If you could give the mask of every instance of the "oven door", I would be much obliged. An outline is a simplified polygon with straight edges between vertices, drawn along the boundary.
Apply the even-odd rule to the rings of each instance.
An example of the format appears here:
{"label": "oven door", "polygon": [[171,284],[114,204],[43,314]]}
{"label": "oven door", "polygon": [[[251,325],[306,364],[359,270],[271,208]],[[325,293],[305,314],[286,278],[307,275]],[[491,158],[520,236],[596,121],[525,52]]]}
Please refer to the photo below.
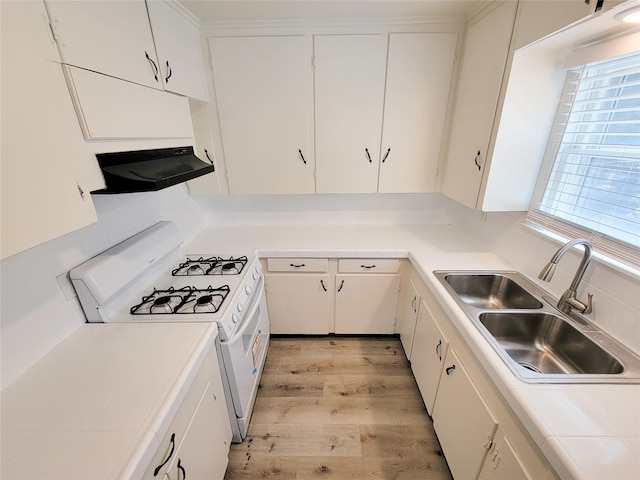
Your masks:
{"label": "oven door", "polygon": [[257,286],[254,300],[235,333],[228,340],[220,342],[221,351],[228,380],[234,409],[238,418],[243,418],[247,425],[257,393],[260,378],[267,354],[269,338],[269,322],[267,310],[266,298],[263,285],[264,279],[262,278]]}

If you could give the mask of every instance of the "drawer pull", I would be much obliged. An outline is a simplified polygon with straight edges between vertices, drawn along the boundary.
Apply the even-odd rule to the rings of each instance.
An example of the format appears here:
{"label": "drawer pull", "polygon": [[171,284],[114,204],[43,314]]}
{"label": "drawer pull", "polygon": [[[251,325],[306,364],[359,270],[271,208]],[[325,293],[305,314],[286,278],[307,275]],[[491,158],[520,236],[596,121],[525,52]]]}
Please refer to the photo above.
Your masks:
{"label": "drawer pull", "polygon": [[307,266],[303,263],[304,264],[295,264],[291,263],[290,266],[294,268],[301,268]]}
{"label": "drawer pull", "polygon": [[187,476],[186,475],[186,471],[182,465],[181,463],[181,459],[179,457],[177,465],[177,469],[182,473],[182,480],[186,480]]}
{"label": "drawer pull", "polygon": [[437,355],[439,359],[439,361],[442,361],[442,357],[439,350],[442,345],[442,340],[440,339],[437,345],[435,350]]}
{"label": "drawer pull", "polygon": [[175,433],[172,433],[170,440],[171,448],[171,449],[167,457],[162,464],[161,464],[155,468],[153,476],[157,476],[160,471],[167,463],[171,458],[174,452],[175,448]]}
{"label": "drawer pull", "polygon": [[449,375],[450,375],[451,371],[455,370],[455,365],[450,366],[445,369],[446,370],[446,374]]}
{"label": "drawer pull", "polygon": [[363,264],[359,267],[366,269],[371,269],[376,268],[376,267],[375,263],[374,265],[365,265]]}

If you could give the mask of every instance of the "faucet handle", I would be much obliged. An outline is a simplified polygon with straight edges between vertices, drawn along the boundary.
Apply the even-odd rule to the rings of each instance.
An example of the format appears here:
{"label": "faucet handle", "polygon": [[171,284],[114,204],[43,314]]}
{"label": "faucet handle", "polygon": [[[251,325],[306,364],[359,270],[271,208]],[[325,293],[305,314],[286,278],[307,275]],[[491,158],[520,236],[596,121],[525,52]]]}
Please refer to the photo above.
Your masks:
{"label": "faucet handle", "polygon": [[593,310],[592,305],[593,294],[592,293],[588,293],[587,296],[587,302],[586,307],[582,313],[584,314],[588,314],[592,313]]}

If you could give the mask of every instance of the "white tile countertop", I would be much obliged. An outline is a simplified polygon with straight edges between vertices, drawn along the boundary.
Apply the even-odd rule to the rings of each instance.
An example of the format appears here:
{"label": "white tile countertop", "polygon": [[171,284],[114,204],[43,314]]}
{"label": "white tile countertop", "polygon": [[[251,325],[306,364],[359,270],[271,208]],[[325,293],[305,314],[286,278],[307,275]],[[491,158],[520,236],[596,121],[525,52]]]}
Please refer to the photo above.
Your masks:
{"label": "white tile countertop", "polygon": [[457,226],[441,225],[364,226],[233,226],[211,227],[183,247],[187,251],[215,251],[215,247],[226,252],[254,252],[263,257],[278,257],[298,256],[319,257],[408,258],[419,272],[476,356],[482,360],[482,365],[541,451],[562,479],[601,480],[636,480],[640,478],[640,384],[529,384],[516,378],[435,277],[433,270],[513,269],[496,255],[490,252]]}
{"label": "white tile countertop", "polygon": [[132,324],[85,324],[1,392],[2,425],[2,479],[139,479],[144,474],[207,353],[214,345],[217,329],[216,324],[196,323],[154,323]]}

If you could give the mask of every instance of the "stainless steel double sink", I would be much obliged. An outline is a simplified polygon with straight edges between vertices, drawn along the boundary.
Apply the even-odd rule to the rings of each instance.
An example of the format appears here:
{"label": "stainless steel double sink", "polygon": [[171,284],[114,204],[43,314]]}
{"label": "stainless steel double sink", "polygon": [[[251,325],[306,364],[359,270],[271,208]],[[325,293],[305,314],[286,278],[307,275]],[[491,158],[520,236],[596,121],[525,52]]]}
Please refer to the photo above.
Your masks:
{"label": "stainless steel double sink", "polygon": [[524,381],[542,383],[640,383],[640,358],[632,352],[582,316],[562,313],[554,307],[555,301],[547,292],[518,272],[510,271],[433,271],[436,277],[511,370]]}

